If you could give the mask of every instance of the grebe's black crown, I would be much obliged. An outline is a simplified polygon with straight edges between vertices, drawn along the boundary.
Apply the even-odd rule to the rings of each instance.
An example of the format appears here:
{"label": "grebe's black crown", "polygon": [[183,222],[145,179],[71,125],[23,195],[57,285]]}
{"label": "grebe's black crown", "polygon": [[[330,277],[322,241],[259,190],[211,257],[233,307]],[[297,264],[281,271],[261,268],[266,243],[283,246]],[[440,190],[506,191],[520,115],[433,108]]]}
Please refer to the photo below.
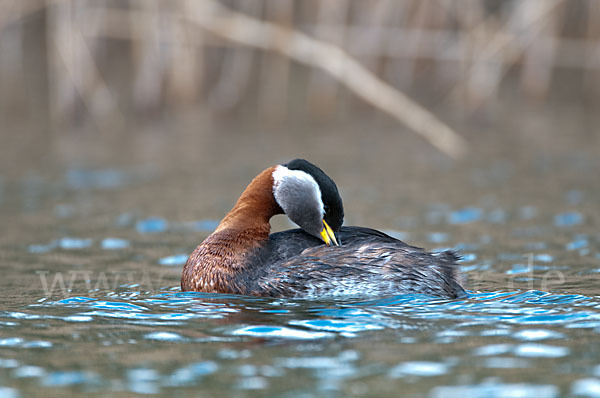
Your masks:
{"label": "grebe's black crown", "polygon": [[328,176],[317,166],[304,159],[295,159],[283,165],[291,170],[301,170],[311,175],[317,183],[321,191],[321,199],[325,208],[325,214],[324,219],[334,231],[339,231],[343,223],[344,213],[342,200],[335,182]]}

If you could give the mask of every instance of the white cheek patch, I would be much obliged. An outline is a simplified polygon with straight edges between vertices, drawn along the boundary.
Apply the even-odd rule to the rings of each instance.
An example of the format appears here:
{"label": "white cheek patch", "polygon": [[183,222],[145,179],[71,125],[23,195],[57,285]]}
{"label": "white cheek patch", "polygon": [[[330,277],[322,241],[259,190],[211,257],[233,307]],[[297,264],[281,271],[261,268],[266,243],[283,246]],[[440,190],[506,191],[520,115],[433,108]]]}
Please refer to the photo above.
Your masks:
{"label": "white cheek patch", "polygon": [[298,198],[298,200],[313,200],[318,206],[322,218],[324,215],[324,208],[321,197],[321,192],[319,186],[313,177],[309,174],[300,170],[291,170],[284,166],[280,165],[275,168],[275,169],[272,175],[274,180],[273,188],[273,192],[276,202],[285,210],[286,203],[282,203],[280,200],[283,196],[290,197],[296,196],[288,192],[291,190],[299,192],[309,192],[312,197],[310,198]]}

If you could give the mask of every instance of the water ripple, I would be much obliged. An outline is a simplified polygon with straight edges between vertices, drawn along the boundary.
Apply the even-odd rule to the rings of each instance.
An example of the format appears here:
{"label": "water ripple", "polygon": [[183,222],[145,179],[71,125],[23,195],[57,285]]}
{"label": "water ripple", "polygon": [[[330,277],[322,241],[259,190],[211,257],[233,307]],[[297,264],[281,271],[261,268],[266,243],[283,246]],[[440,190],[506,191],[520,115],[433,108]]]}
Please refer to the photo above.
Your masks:
{"label": "water ripple", "polygon": [[168,222],[164,219],[154,217],[156,218],[150,218],[142,220],[136,223],[136,227],[137,231],[142,234],[153,234],[163,232],[168,229]]}
{"label": "water ripple", "polygon": [[144,338],[149,340],[166,341],[174,342],[177,341],[182,341],[186,340],[179,334],[170,332],[153,332],[145,335]]}
{"label": "water ripple", "polygon": [[594,378],[586,378],[575,381],[572,386],[572,390],[573,395],[586,397],[593,398],[600,398],[600,379]]}
{"label": "water ripple", "polygon": [[[86,386],[81,388],[92,389],[99,385],[111,385],[114,390],[143,394],[165,393],[165,388],[210,384],[223,372],[234,377],[228,385],[239,390],[263,390],[275,385],[276,379],[303,371],[311,374],[318,391],[340,391],[348,381],[354,382],[364,375],[379,375],[394,383],[452,375],[464,366],[464,358],[491,372],[498,372],[533,368],[543,361],[566,361],[580,352],[570,344],[562,344],[572,335],[571,328],[580,328],[577,332],[595,334],[590,328],[600,328],[600,303],[598,298],[583,295],[552,293],[534,290],[522,291],[470,292],[468,297],[458,300],[449,300],[420,295],[403,295],[378,298],[318,301],[197,293],[183,293],[166,286],[161,291],[152,293],[114,292],[96,297],[79,295],[57,300],[44,300],[27,306],[27,311],[0,311],[0,322],[11,320],[48,331],[69,329],[75,346],[83,340],[137,354],[146,349],[190,352],[190,361],[170,367],[153,366],[152,361],[144,362],[143,367],[125,368],[120,379],[74,368],[58,370],[43,367],[38,363],[25,364],[8,358],[0,360],[0,370],[23,382],[30,379],[44,386]],[[439,386],[430,391],[430,396],[527,396],[558,397],[558,387],[550,385],[504,383],[499,379],[461,386]],[[350,339],[354,345],[364,344],[371,335],[388,336],[407,353],[400,363],[395,355],[385,362],[363,366],[371,354],[363,348],[341,351],[338,356],[325,351]],[[64,345],[62,335],[43,339],[12,333],[0,338],[0,346],[18,352],[28,348],[49,352]],[[564,388],[576,395],[593,396],[599,371],[588,364],[587,372],[573,378]],[[261,357],[261,364],[256,364],[255,347],[291,346],[289,356]],[[433,356],[416,346],[420,344],[453,353],[447,357]],[[131,331],[124,336],[123,324]]]}
{"label": "water ripple", "polygon": [[442,375],[448,372],[449,366],[443,363],[435,362],[404,362],[391,369],[388,374],[390,378],[396,378],[403,377],[408,375],[425,377],[430,376],[437,376]]}
{"label": "water ripple", "polygon": [[163,384],[167,386],[180,386],[191,385],[204,376],[215,373],[219,368],[218,364],[212,361],[205,361],[201,362],[193,363],[177,369],[169,376],[164,380]]}
{"label": "water ripple", "polygon": [[68,386],[80,384],[94,384],[98,382],[100,378],[99,375],[92,372],[76,371],[56,371],[46,375],[41,382],[45,386]]}
{"label": "water ripple", "polygon": [[513,334],[512,337],[520,340],[531,341],[535,341],[547,339],[558,339],[566,337],[561,333],[549,330],[541,329],[528,329],[526,330],[522,330]]}
{"label": "water ripple", "polygon": [[430,392],[429,397],[434,398],[462,397],[477,398],[498,398],[521,397],[552,398],[559,396],[559,391],[557,387],[552,385],[539,385],[523,383],[511,384],[492,382],[475,385],[453,386],[442,386],[436,387]]}
{"label": "water ripple", "polygon": [[118,250],[128,248],[130,245],[129,241],[124,239],[116,238],[110,238],[110,237],[102,240],[101,245],[102,249],[109,250]]}
{"label": "water ripple", "polygon": [[584,218],[582,214],[578,212],[567,212],[561,213],[556,215],[554,219],[554,225],[561,227],[574,226],[583,223]]}
{"label": "water ripple", "polygon": [[334,334],[326,332],[321,332],[307,331],[299,329],[278,326],[262,325],[258,325],[254,326],[248,326],[237,329],[231,332],[232,335],[239,336],[243,336],[267,338],[272,338],[298,340],[309,340],[326,338],[335,336]]}
{"label": "water ripple", "polygon": [[185,254],[178,254],[171,256],[166,257],[159,259],[158,263],[161,265],[173,266],[180,265],[184,265],[188,259],[189,255],[184,253]]}
{"label": "water ripple", "polygon": [[[235,324],[237,316],[260,313],[263,317],[280,318],[285,325],[262,324],[223,328],[216,325],[204,330],[206,341],[234,336],[260,337],[266,339],[325,339],[335,336],[352,338],[365,333],[380,330],[409,330],[427,327],[434,320],[448,320],[453,326],[432,334],[438,343],[454,341],[460,337],[472,335],[468,328],[491,324],[493,328],[476,332],[480,336],[509,336],[516,340],[531,342],[564,338],[567,328],[600,328],[600,305],[597,299],[582,295],[553,293],[532,290],[522,291],[471,293],[468,298],[457,300],[443,300],[421,295],[403,295],[364,300],[339,300],[319,302],[198,293],[166,292],[137,295],[120,294],[119,301],[77,296],[30,305],[30,312],[12,311],[0,312],[0,321],[10,322],[11,318],[24,322],[46,320],[57,320],[73,323],[90,323],[100,319],[120,319],[132,324],[163,327],[185,325],[196,320],[220,320]],[[186,338],[171,331],[157,330],[143,334],[147,340],[178,341]],[[540,346],[523,344],[518,348],[519,356],[534,355]],[[544,350],[536,355],[563,355],[562,346],[555,350]],[[481,356],[498,347],[482,345],[476,353]],[[49,315],[46,308],[62,307],[67,313]],[[1,344],[25,346],[26,342],[18,342],[8,339]],[[520,330],[511,328],[519,325],[527,327]],[[29,346],[36,344],[28,341]]]}
{"label": "water ripple", "polygon": [[356,321],[332,319],[316,319],[314,320],[298,320],[290,322],[290,325],[302,326],[314,330],[318,330],[327,332],[346,333],[352,333],[361,332],[369,330],[377,330],[384,329],[385,326],[377,323],[375,319],[367,319],[363,321]]}
{"label": "water ripple", "polygon": [[567,347],[544,345],[545,344],[523,344],[516,347],[514,351],[514,355],[525,357],[533,357],[554,358],[563,357],[569,354],[569,350]]}

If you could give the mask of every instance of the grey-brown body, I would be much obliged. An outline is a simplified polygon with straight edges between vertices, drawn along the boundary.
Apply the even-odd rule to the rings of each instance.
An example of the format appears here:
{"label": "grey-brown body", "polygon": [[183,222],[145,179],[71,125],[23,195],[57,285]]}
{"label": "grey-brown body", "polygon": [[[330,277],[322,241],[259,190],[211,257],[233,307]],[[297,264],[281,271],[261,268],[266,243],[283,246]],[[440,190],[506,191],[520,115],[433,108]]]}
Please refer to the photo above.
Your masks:
{"label": "grey-brown body", "polygon": [[311,298],[339,296],[378,296],[402,294],[424,294],[442,297],[454,298],[467,295],[458,280],[457,256],[452,252],[429,253],[373,229],[358,227],[342,227],[340,231],[342,246],[326,246],[300,229],[281,232],[270,235],[269,243],[261,250],[267,254],[260,256],[261,249],[254,257],[254,261],[264,262],[254,288],[266,292],[273,296],[307,297]]}

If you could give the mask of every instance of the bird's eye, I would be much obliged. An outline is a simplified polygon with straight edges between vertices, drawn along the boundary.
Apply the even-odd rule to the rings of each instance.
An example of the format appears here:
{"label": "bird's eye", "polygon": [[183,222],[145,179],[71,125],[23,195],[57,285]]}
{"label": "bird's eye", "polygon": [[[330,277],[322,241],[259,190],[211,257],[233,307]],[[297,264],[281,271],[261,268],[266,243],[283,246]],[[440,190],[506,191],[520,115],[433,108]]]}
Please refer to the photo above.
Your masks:
{"label": "bird's eye", "polygon": [[324,212],[327,213],[329,212],[329,207],[328,205],[324,205]]}

